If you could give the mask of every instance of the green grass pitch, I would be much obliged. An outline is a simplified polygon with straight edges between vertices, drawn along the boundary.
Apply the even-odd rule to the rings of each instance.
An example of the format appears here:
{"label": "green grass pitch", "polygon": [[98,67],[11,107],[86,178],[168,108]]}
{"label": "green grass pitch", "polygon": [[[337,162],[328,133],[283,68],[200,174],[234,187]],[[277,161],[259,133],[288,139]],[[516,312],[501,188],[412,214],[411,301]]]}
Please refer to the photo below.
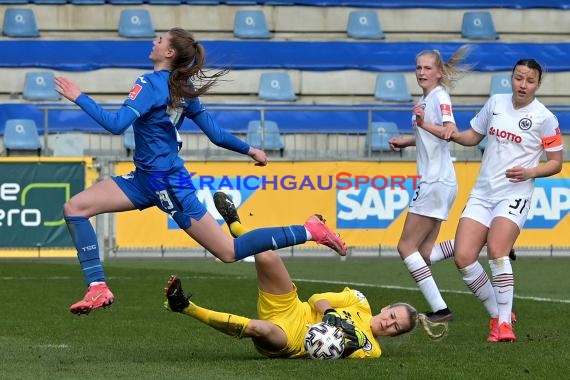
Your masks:
{"label": "green grass pitch", "polygon": [[[226,336],[188,317],[162,309],[163,289],[171,272],[178,274],[195,302],[207,307],[254,317],[256,312],[256,286],[254,265],[250,263],[223,264],[210,259],[175,260],[108,260],[105,264],[109,284],[117,298],[111,309],[95,311],[87,317],[76,317],[68,312],[69,305],[83,296],[84,286],[78,263],[72,261],[0,261],[0,378],[7,379],[297,379],[568,379],[570,336],[568,329],[570,298],[568,292],[570,260],[564,259],[520,258],[513,263],[516,283],[515,309],[519,322],[514,326],[518,339],[515,343],[486,344],[488,319],[481,303],[468,292],[452,262],[437,264],[432,269],[434,276],[455,316],[448,337],[439,342],[431,342],[420,329],[406,336],[382,339],[383,356],[377,360],[353,360],[325,361],[268,359],[258,354],[249,340],[240,340]],[[397,259],[349,258],[345,261],[329,257],[320,259],[285,259],[303,299],[315,292],[339,290],[348,285],[365,293],[375,311],[390,302],[407,301],[423,312],[428,307],[401,261]]]}

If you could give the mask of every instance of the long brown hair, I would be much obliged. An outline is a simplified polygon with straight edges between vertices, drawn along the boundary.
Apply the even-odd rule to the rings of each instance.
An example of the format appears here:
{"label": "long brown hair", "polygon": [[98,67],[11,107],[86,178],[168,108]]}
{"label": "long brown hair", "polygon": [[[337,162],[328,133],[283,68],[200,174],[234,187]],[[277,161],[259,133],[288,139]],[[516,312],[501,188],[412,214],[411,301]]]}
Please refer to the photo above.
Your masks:
{"label": "long brown hair", "polygon": [[170,46],[175,52],[171,67],[172,71],[169,77],[169,85],[170,99],[169,106],[175,108],[179,107],[183,99],[194,98],[205,94],[217,81],[222,75],[226,74],[228,70],[222,70],[209,75],[204,71],[204,66],[206,55],[205,49],[199,42],[195,40],[192,34],[184,29],[176,27],[169,30],[170,38]]}

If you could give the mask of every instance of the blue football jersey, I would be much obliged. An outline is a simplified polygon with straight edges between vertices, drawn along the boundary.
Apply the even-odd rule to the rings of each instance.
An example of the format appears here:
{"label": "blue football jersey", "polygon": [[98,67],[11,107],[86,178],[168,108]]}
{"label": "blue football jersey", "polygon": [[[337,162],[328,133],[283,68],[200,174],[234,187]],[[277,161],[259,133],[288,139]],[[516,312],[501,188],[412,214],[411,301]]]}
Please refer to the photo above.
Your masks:
{"label": "blue football jersey", "polygon": [[[136,112],[138,117],[133,124],[136,148],[134,156],[135,166],[147,171],[166,171],[175,170],[183,166],[183,161],[178,155],[178,151],[181,140],[178,131],[184,118],[182,108],[174,109],[168,106],[169,100],[169,94],[168,79],[171,71],[163,70],[142,75],[138,77],[124,104]],[[205,110],[197,97],[190,102],[199,104],[200,109]]]}
{"label": "blue football jersey", "polygon": [[74,101],[106,130],[114,134],[122,134],[132,123],[134,132],[135,146],[134,163],[137,168],[149,172],[160,172],[171,173],[184,167],[184,161],[178,154],[182,142],[178,131],[185,117],[190,119],[204,132],[211,142],[220,147],[247,155],[251,146],[217,125],[198,97],[185,100],[178,108],[173,108],[168,105],[170,99],[168,82],[170,70],[161,70],[139,76],[119,111],[114,112],[106,111],[90,97],[83,93]]}

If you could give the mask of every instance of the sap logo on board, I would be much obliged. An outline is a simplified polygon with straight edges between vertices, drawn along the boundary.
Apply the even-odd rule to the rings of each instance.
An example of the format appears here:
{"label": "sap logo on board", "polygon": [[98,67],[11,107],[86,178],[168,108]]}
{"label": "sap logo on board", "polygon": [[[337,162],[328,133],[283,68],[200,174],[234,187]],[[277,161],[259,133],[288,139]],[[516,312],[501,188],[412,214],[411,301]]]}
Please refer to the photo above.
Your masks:
{"label": "sap logo on board", "polygon": [[337,190],[336,209],[337,207],[337,217],[336,224],[337,228],[352,229],[384,229],[390,226],[393,221],[407,208],[414,193],[413,180],[409,179],[404,182],[403,188],[399,188],[378,190],[369,185],[361,185],[358,189],[354,188],[343,190]]}
{"label": "sap logo on board", "polygon": [[535,188],[531,202],[529,213],[524,228],[533,229],[552,229],[563,219],[564,219],[570,210],[570,178],[538,178],[535,182]]}

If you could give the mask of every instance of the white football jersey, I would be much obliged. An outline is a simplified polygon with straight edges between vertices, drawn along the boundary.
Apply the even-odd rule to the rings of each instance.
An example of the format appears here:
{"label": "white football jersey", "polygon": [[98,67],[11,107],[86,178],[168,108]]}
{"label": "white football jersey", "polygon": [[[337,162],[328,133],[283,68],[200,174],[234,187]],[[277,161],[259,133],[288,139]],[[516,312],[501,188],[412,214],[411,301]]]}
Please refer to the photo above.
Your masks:
{"label": "white football jersey", "polygon": [[[417,128],[415,124],[415,114],[412,119],[412,123],[415,129],[417,156],[417,173],[420,177],[419,183],[428,183],[441,182],[452,187],[456,185],[456,176],[450,153],[450,143],[432,134],[421,128]],[[431,91],[426,97],[422,96],[417,104],[424,104],[424,121],[430,124],[442,126],[444,122],[455,122],[452,110],[451,100],[449,95],[443,87],[439,86]]]}
{"label": "white football jersey", "polygon": [[514,109],[512,102],[512,94],[498,94],[491,97],[475,117],[470,122],[471,128],[480,134],[487,135],[488,140],[483,156],[478,179],[470,195],[480,198],[491,200],[496,200],[523,198],[530,199],[534,188],[534,179],[516,183],[510,182],[505,173],[507,169],[517,166],[528,168],[536,167],[544,151],[552,152],[561,150],[563,146],[558,121],[553,113],[548,110],[541,102],[536,99],[524,108]]}

